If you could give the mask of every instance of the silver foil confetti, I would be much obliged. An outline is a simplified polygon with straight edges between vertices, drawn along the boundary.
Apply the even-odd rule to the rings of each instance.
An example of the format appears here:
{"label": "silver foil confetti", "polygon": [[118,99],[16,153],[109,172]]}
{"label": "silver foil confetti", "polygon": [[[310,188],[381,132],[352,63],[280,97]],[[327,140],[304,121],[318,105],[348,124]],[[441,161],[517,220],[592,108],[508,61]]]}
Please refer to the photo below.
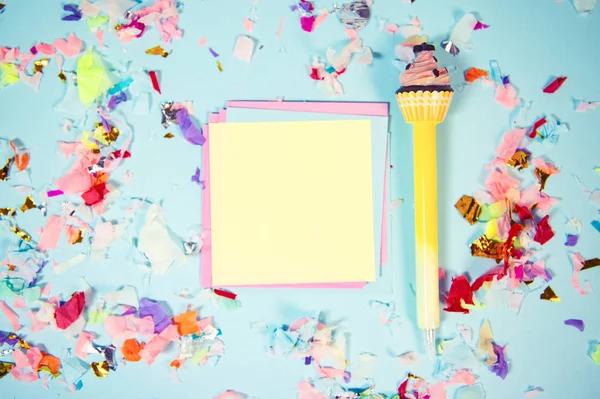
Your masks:
{"label": "silver foil confetti", "polygon": [[350,3],[346,3],[339,6],[337,4],[334,6],[334,10],[337,14],[339,19],[346,28],[355,30],[359,30],[365,27],[370,18],[370,9],[365,0],[357,0]]}
{"label": "silver foil confetti", "polygon": [[176,114],[178,110],[173,108],[173,102],[165,102],[161,104],[162,119],[160,124],[165,128],[172,124],[177,124]]}
{"label": "silver foil confetti", "polygon": [[454,56],[458,55],[460,51],[456,45],[451,41],[450,40],[446,40],[441,42],[441,45],[444,50]]}

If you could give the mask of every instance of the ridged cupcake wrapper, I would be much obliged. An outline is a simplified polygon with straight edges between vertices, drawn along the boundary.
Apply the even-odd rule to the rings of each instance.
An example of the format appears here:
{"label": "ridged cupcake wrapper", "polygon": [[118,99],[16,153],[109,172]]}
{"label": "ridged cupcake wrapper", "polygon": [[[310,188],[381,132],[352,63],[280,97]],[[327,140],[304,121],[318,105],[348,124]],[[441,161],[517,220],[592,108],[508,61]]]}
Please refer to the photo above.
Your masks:
{"label": "ridged cupcake wrapper", "polygon": [[454,93],[450,91],[412,91],[397,93],[396,95],[399,106],[407,123],[424,122],[429,122],[440,123],[445,119]]}

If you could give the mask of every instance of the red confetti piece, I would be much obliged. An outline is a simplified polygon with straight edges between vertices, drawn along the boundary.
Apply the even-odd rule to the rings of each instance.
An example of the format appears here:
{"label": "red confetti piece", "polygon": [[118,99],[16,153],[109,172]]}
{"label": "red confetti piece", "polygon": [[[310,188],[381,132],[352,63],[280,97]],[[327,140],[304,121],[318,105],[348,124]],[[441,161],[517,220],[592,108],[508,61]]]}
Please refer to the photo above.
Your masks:
{"label": "red confetti piece", "polygon": [[127,151],[122,152],[121,150],[117,150],[111,153],[111,157],[114,159],[121,158],[130,158],[131,156],[131,154]]}
{"label": "red confetti piece", "polygon": [[105,182],[91,187],[88,191],[84,192],[81,196],[87,206],[91,206],[103,200],[105,195],[109,192],[106,188]]}
{"label": "red confetti piece", "polygon": [[515,210],[519,217],[522,223],[526,220],[534,218],[533,217],[529,209],[525,207],[515,204]]}
{"label": "red confetti piece", "polygon": [[323,80],[324,78],[319,76],[319,72],[318,68],[311,68],[311,72],[309,76],[314,80]]}
{"label": "red confetti piece", "polygon": [[78,319],[82,312],[85,304],[85,296],[83,292],[75,292],[72,296],[68,301],[61,306],[55,310],[54,316],[59,329],[66,329]]}
{"label": "red confetti piece", "polygon": [[443,310],[450,312],[456,312],[468,314],[469,310],[463,307],[463,302],[465,304],[474,305],[473,296],[473,291],[465,276],[464,275],[452,279],[452,283],[446,301],[446,308]]}
{"label": "red confetti piece", "polygon": [[566,80],[567,78],[566,76],[562,76],[557,78],[543,89],[544,94],[545,93],[552,94],[556,92],[563,84]]}
{"label": "red confetti piece", "polygon": [[162,94],[161,91],[157,76],[155,71],[149,71],[148,73],[150,77],[154,90],[158,92],[160,94]]}
{"label": "red confetti piece", "polygon": [[233,300],[235,300],[237,296],[238,295],[232,292],[218,289],[215,289],[213,290],[216,295],[227,298]]}
{"label": "red confetti piece", "polygon": [[553,231],[551,227],[548,223],[549,215],[546,215],[538,224],[535,236],[533,240],[543,245],[547,242],[554,237],[555,233]]}
{"label": "red confetti piece", "polygon": [[471,287],[472,291],[475,292],[479,290],[483,285],[484,283],[488,282],[492,282],[497,277],[503,277],[503,266],[499,266],[492,269],[487,273],[481,276],[474,281]]}
{"label": "red confetti piece", "polygon": [[537,134],[537,130],[547,122],[545,117],[540,118],[542,119],[537,120],[534,124],[531,132],[529,135],[530,138],[535,138]]}

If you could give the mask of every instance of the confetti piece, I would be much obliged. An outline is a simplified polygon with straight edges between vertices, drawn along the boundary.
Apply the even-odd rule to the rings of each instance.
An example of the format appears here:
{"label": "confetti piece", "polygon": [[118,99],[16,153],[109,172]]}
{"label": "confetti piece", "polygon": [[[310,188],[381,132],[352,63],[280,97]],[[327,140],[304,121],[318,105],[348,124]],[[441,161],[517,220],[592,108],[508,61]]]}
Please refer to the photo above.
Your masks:
{"label": "confetti piece", "polygon": [[233,53],[234,57],[246,62],[250,62],[254,51],[255,43],[252,39],[244,35],[240,35],[237,39],[234,49]]}
{"label": "confetti piece", "polygon": [[77,292],[72,294],[71,298],[61,306],[56,309],[54,316],[58,328],[64,330],[73,324],[80,316],[83,310],[85,303],[85,296],[83,292]]}
{"label": "confetti piece", "polygon": [[209,41],[205,38],[201,38],[200,40],[199,38],[198,44],[201,46],[203,46],[207,44],[208,42]]}
{"label": "confetti piece", "polygon": [[232,292],[219,289],[215,289],[213,290],[215,294],[232,300],[235,300],[237,296],[236,294]]}
{"label": "confetti piece", "polygon": [[579,331],[583,332],[585,327],[584,323],[582,320],[576,319],[568,319],[564,321],[564,324],[570,326],[577,328]]}
{"label": "confetti piece", "polygon": [[595,259],[590,259],[583,262],[583,266],[581,270],[587,270],[596,267],[600,266],[600,258],[593,258]]}
{"label": "confetti piece", "polygon": [[215,52],[212,48],[209,47],[208,49],[212,56],[215,58],[219,57],[219,54]]}
{"label": "confetti piece", "polygon": [[456,312],[468,314],[470,311],[462,306],[466,305],[474,305],[472,288],[465,276],[461,276],[452,279],[452,283],[448,294],[446,298],[446,308],[443,310],[450,312]]}
{"label": "confetti piece", "polygon": [[593,361],[598,365],[600,365],[600,344],[596,344],[596,348],[590,355]]}
{"label": "confetti piece", "polygon": [[578,235],[568,234],[566,236],[566,241],[564,245],[567,246],[572,247],[576,245],[578,241],[579,237]]}
{"label": "confetti piece", "polygon": [[0,301],[0,309],[4,314],[4,315],[11,325],[13,331],[18,331],[20,328],[19,317],[4,301]]}
{"label": "confetti piece", "polygon": [[599,233],[600,231],[600,220],[593,220],[591,223],[592,227],[594,227]]}
{"label": "confetti piece", "polygon": [[161,94],[161,91],[157,76],[156,72],[154,71],[148,71],[148,74],[151,80],[152,85],[155,91]]}
{"label": "confetti piece", "polygon": [[576,107],[576,112],[584,112],[593,110],[597,109],[600,104],[600,101],[594,101],[592,102],[588,101],[580,100]]}
{"label": "confetti piece", "polygon": [[471,83],[479,79],[484,77],[488,77],[489,75],[488,71],[487,71],[473,67],[472,67],[465,72],[465,81]]}
{"label": "confetti piece", "polygon": [[536,227],[536,232],[533,240],[543,245],[553,238],[555,234],[552,229],[548,223],[549,215],[546,215],[543,219],[539,221]]}
{"label": "confetti piece", "polygon": [[456,202],[455,207],[460,213],[463,217],[466,220],[472,225],[476,224],[478,220],[481,213],[481,207],[475,198],[465,195],[464,195]]}
{"label": "confetti piece", "polygon": [[560,299],[549,285],[540,295],[540,299],[549,301],[554,302],[560,302]]}
{"label": "confetti piece", "polygon": [[157,46],[147,49],[145,52],[150,55],[159,55],[163,57],[163,58],[167,58],[168,57],[170,53],[164,50],[161,46],[157,45]]}
{"label": "confetti piece", "polygon": [[563,77],[559,77],[554,80],[543,89],[543,92],[548,94],[552,94],[556,92],[563,84],[567,79],[567,78],[568,77],[564,76]]}
{"label": "confetti piece", "polygon": [[219,72],[223,72],[223,68],[219,60],[217,60],[217,65]]}

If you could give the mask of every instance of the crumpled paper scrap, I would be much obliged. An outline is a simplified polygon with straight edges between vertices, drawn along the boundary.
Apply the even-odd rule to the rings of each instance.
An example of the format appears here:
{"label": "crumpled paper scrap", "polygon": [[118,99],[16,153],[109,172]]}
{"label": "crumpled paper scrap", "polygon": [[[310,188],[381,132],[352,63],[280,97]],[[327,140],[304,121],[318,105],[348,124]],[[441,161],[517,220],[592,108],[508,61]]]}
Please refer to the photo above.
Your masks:
{"label": "crumpled paper scrap", "polygon": [[182,250],[181,244],[176,243],[172,237],[162,213],[162,208],[157,204],[151,204],[147,211],[145,224],[140,231],[138,242],[138,249],[143,252],[150,262],[152,273],[157,274],[163,274],[167,272],[172,265],[182,265],[185,261],[185,256]]}
{"label": "crumpled paper scrap", "polygon": [[140,301],[139,314],[139,318],[151,317],[154,323],[154,333],[159,334],[172,324],[170,315],[166,312],[160,303],[151,300],[143,297]]}
{"label": "crumpled paper scrap", "polygon": [[83,43],[74,33],[70,33],[67,40],[60,38],[54,41],[53,46],[65,56],[65,57],[69,58],[74,56],[80,54],[83,48]]}
{"label": "crumpled paper scrap", "polygon": [[74,323],[75,323],[82,313],[85,305],[85,296],[84,292],[75,292],[69,300],[55,310],[54,317],[56,321],[56,324],[59,329],[65,330]]}

